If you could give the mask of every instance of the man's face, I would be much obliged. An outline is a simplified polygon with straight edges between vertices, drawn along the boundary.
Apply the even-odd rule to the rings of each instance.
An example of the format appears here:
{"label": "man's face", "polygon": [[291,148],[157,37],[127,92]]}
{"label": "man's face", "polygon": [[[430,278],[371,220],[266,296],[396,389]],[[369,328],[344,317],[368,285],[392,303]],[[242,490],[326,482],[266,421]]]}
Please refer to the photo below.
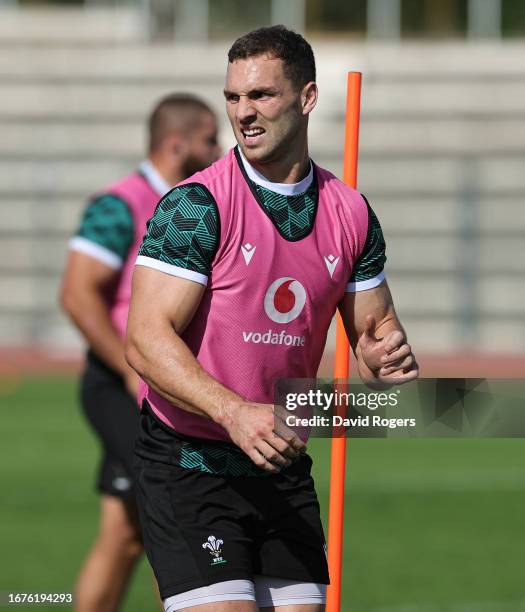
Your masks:
{"label": "man's face", "polygon": [[226,82],[224,93],[226,100],[227,112],[236,138],[245,157],[253,163],[267,163],[279,160],[305,123],[305,117],[302,112],[301,103],[301,92],[296,90],[291,82],[284,74],[284,64],[282,60],[266,55],[261,55],[228,63]]}
{"label": "man's face", "polygon": [[183,166],[184,175],[188,177],[197,172],[206,168],[218,159],[221,154],[221,149],[218,143],[218,128],[216,119],[214,115],[204,111],[200,116],[199,121],[196,126],[187,137],[187,152]]}

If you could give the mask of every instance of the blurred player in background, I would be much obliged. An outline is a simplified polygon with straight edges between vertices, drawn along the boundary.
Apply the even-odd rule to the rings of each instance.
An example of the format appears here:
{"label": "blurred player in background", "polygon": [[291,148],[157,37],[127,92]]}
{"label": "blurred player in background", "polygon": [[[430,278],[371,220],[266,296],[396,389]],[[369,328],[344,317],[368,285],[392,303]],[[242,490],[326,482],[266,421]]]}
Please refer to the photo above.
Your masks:
{"label": "blurred player in background", "polygon": [[310,472],[311,463],[302,440],[274,413],[273,394],[277,378],[315,378],[332,318],[339,307],[358,362],[360,376],[372,385],[400,384],[418,377],[418,367],[395,311],[384,273],[385,245],[379,222],[364,197],[312,162],[308,156],[307,121],[316,104],[315,61],[311,46],[300,36],[281,26],[256,30],[237,40],[229,51],[225,92],[227,111],[239,146],[218,162],[179,185],[159,203],[136,261],[126,356],[146,382],[136,450],[137,495],[146,551],[156,575],[166,611],[225,612],[273,611],[316,612],[323,610],[328,573],[319,507]]}
{"label": "blurred player in background", "polygon": [[76,235],[71,241],[61,294],[61,304],[88,343],[87,365],[82,378],[81,393],[82,406],[101,443],[102,457],[98,477],[98,486],[101,496],[99,532],[80,573],[76,587],[75,606],[79,612],[110,612],[118,609],[134,566],[143,549],[137,514],[131,467],[132,452],[138,425],[138,410],[136,400],[139,378],[126,362],[124,354],[124,340],[131,289],[132,269],[146,229],[146,223],[153,214],[157,203],[174,185],[215,161],[219,155],[216,117],[206,103],[190,95],[174,94],[161,99],[149,118],[149,150],[147,159],[141,163],[137,171],[99,192],[88,204]]}

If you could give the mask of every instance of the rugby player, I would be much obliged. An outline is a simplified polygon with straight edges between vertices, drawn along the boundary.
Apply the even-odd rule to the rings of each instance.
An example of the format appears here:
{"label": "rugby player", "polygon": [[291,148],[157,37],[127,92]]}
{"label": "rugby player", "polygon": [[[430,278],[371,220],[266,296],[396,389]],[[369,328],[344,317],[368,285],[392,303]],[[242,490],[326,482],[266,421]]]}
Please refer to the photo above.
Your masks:
{"label": "rugby player", "polygon": [[309,160],[307,135],[308,119],[317,102],[313,49],[301,36],[281,26],[256,30],[238,39],[229,50],[225,92],[227,111],[238,145],[216,163],[176,187],[158,204],[136,262],[127,339],[127,359],[144,380],[140,394],[143,399],[136,450],[137,499],[147,555],[156,575],[166,611],[227,612],[321,612],[328,578],[324,536],[305,443],[273,413],[274,382],[280,378],[315,377],[332,317],[339,307],[363,379],[373,385],[400,384],[418,377],[418,366],[396,314],[384,274],[385,245],[379,222],[364,197]]}
{"label": "rugby player", "polygon": [[81,386],[81,398],[83,409],[101,444],[102,456],[98,473],[98,489],[101,494],[99,531],[81,570],[76,587],[75,606],[79,612],[108,612],[118,609],[133,568],[143,549],[136,509],[131,460],[138,424],[137,390],[139,377],[127,364],[124,354],[124,339],[131,288],[132,269],[146,229],[146,221],[151,217],[160,198],[177,183],[216,160],[220,154],[217,143],[217,127],[215,115],[204,101],[189,95],[173,94],[161,99],[149,118],[149,154],[137,171],[101,191],[88,203],[76,235],[72,238],[61,293],[62,305],[89,345],[87,363]]}

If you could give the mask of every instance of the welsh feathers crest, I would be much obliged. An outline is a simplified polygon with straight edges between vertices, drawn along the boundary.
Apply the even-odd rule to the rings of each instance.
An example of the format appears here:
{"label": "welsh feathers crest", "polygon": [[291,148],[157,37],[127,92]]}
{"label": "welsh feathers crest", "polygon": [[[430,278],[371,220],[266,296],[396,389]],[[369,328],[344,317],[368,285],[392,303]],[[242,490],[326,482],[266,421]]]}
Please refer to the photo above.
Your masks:
{"label": "welsh feathers crest", "polygon": [[220,557],[222,551],[220,546],[224,543],[222,539],[217,539],[214,535],[210,535],[205,543],[201,544],[204,549],[208,548],[210,550],[210,554],[217,559]]}

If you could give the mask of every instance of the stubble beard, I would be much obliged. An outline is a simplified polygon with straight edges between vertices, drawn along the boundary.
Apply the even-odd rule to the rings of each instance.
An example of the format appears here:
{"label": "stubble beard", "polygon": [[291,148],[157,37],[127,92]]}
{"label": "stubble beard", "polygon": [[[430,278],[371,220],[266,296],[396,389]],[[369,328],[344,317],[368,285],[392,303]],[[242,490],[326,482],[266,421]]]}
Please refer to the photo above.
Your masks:
{"label": "stubble beard", "polygon": [[246,151],[240,143],[238,143],[246,159],[251,163],[264,164],[277,163],[283,161],[286,157],[287,152],[289,151],[293,142],[298,138],[300,131],[300,126],[299,122],[294,122],[292,126],[282,135],[271,142],[261,151],[247,149]]}
{"label": "stubble beard", "polygon": [[192,155],[189,155],[184,162],[182,169],[185,178],[192,176],[192,175],[205,169],[210,165],[197,157]]}

